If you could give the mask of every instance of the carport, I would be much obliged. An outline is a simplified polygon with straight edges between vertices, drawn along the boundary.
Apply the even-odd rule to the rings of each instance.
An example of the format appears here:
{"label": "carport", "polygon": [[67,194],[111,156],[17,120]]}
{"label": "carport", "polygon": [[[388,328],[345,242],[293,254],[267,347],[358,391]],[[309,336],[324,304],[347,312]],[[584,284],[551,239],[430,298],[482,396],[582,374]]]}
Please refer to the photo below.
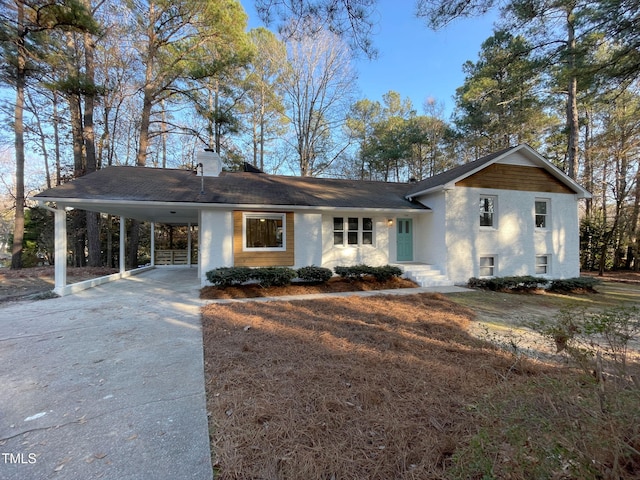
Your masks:
{"label": "carport", "polygon": [[[139,273],[156,267],[155,258],[155,224],[163,224],[188,227],[187,266],[191,267],[191,254],[193,246],[192,227],[198,225],[199,209],[197,205],[176,204],[175,202],[153,202],[122,200],[111,200],[105,201],[76,198],[36,198],[40,206],[54,213],[54,244],[55,278],[54,293],[61,296],[71,294],[91,287]],[[66,212],[72,209],[80,209],[105,214],[109,214],[119,217],[120,236],[119,241],[119,273],[73,284],[67,286],[67,257],[68,253],[67,230],[67,219]],[[148,266],[126,270],[125,264],[126,228],[126,219],[132,219],[151,223],[151,262]]]}
{"label": "carport", "polygon": [[[38,204],[54,213],[54,245],[55,281],[54,292],[61,296],[66,295],[156,267],[155,256],[155,224],[165,224],[175,226],[188,226],[187,266],[191,268],[191,254],[193,246],[191,231],[191,226],[199,226],[201,209],[206,202],[204,176],[219,176],[222,168],[222,161],[218,154],[210,150],[197,152],[196,160],[200,173],[198,177],[197,170],[181,169],[166,169],[135,167],[107,167],[64,184],[39,193],[34,197]],[[118,216],[120,221],[119,260],[119,273],[67,286],[67,239],[66,212],[71,209],[78,209]],[[149,222],[151,226],[151,261],[149,266],[127,271],[125,265],[126,219]],[[201,266],[199,261],[197,276],[201,276]],[[198,227],[198,245],[201,245],[200,238],[201,233]]]}

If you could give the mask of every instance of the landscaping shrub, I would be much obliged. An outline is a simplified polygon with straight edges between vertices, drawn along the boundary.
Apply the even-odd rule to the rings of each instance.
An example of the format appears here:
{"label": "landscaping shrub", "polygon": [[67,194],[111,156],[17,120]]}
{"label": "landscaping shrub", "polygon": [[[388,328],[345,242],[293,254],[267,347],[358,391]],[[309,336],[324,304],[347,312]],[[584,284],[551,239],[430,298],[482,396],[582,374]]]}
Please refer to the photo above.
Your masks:
{"label": "landscaping shrub", "polygon": [[336,274],[343,278],[354,279],[360,279],[366,275],[372,274],[372,267],[367,265],[361,264],[360,265],[350,266],[335,266],[334,270]]}
{"label": "landscaping shrub", "polygon": [[251,277],[256,280],[257,280],[261,287],[282,286],[289,285],[291,281],[298,275],[294,269],[287,267],[262,267],[251,270]]}
{"label": "landscaping shrub", "polygon": [[591,277],[576,277],[574,278],[553,280],[547,290],[559,293],[577,293],[584,292],[597,293],[595,286],[601,283],[599,279]]}
{"label": "landscaping shrub", "polygon": [[327,281],[333,276],[333,272],[328,268],[313,266],[306,266],[308,267],[303,267],[297,270],[297,276],[302,280],[308,282],[313,282],[322,283]]}
{"label": "landscaping shrub", "polygon": [[549,280],[543,278],[531,276],[504,276],[506,277],[480,278],[472,277],[468,282],[468,287],[497,291],[531,291],[549,284]]}
{"label": "landscaping shrub", "polygon": [[403,273],[401,269],[397,266],[385,265],[387,266],[372,267],[372,272],[369,274],[373,275],[378,282],[384,282],[389,280],[395,277],[400,277]]}
{"label": "landscaping shrub", "polygon": [[244,283],[248,281],[252,278],[252,269],[247,267],[220,267],[213,270],[206,272],[206,276],[209,282],[216,286],[225,287]]}
{"label": "landscaping shrub", "polygon": [[352,266],[338,266],[334,268],[336,274],[343,278],[352,279],[361,279],[366,276],[373,276],[377,282],[382,282],[386,281],[392,278],[401,276],[403,272],[399,267],[389,265],[377,267],[375,267],[363,264]]}

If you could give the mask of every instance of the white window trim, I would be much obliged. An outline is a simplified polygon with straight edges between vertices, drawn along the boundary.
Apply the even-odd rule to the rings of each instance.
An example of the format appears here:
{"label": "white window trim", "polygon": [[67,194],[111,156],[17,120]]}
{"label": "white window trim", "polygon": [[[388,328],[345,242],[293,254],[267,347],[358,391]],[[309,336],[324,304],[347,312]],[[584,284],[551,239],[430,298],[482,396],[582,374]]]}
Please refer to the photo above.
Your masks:
{"label": "white window trim", "polygon": [[[551,254],[536,254],[534,261],[534,269],[535,275],[545,276],[546,275],[550,275],[551,269],[552,258]],[[537,270],[539,266],[544,266],[546,271],[543,273],[538,273]],[[538,263],[538,259],[542,257],[546,257],[546,264]]]}
{"label": "white window trim", "polygon": [[[343,232],[343,240],[342,244],[332,243],[332,246],[338,248],[352,248],[371,247],[375,248],[376,240],[376,221],[375,217],[369,216],[348,215],[343,217],[335,215],[331,216],[332,235],[336,232]],[[348,218],[358,218],[358,230],[348,230]],[[334,222],[334,218],[343,218],[343,230],[336,230],[333,228]],[[357,232],[357,238],[358,240],[356,244],[348,244],[348,236],[349,232]],[[372,226],[372,230],[363,230],[363,219],[367,218],[371,219]],[[363,243],[364,232],[371,232],[372,242],[368,244]]]}
{"label": "white window trim", "polygon": [[[498,266],[498,255],[494,254],[483,254],[478,257],[478,278],[492,278],[497,276]],[[484,258],[493,258],[493,266],[492,264],[493,273],[490,275],[482,275],[481,272],[482,266],[480,261]]]}
{"label": "white window trim", "polygon": [[[546,198],[535,198],[534,203],[534,225],[535,229],[539,231],[544,230],[550,230],[551,212],[551,204],[550,199]],[[538,227],[536,223],[536,218],[537,214],[535,208],[535,202],[543,202],[546,204],[545,225],[544,227]]]}
{"label": "white window trim", "polygon": [[480,194],[477,201],[476,205],[479,205],[479,200],[485,198],[489,198],[493,199],[493,209],[494,207],[493,216],[493,221],[491,226],[480,225],[480,216],[476,217],[478,222],[477,224],[481,230],[496,230],[498,227],[498,196],[490,194]]}
{"label": "white window trim", "polygon": [[[281,252],[286,251],[286,213],[272,212],[243,212],[242,227],[242,250],[246,252]],[[246,219],[255,219],[257,218],[276,219],[282,219],[282,247],[247,247],[246,228]]]}

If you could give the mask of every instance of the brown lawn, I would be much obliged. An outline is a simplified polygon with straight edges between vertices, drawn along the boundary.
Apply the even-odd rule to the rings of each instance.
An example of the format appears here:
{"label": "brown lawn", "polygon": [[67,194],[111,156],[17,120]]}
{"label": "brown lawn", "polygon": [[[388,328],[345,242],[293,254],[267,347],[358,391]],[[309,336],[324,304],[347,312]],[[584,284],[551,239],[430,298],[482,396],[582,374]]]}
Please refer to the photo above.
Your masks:
{"label": "brown lawn", "polygon": [[219,479],[415,479],[440,478],[451,465],[452,454],[478,430],[473,415],[475,407],[498,383],[514,382],[543,368],[531,366],[515,365],[512,358],[466,333],[473,313],[436,293],[405,296],[351,297],[325,300],[208,305],[204,309],[203,321],[206,385],[214,461]]}
{"label": "brown lawn", "polygon": [[[13,270],[6,268],[0,268],[0,302],[6,301],[19,300],[32,295],[45,294],[50,293],[55,284],[54,277],[54,266],[45,266]],[[78,282],[116,273],[117,269],[105,267],[67,267],[67,284]]]}

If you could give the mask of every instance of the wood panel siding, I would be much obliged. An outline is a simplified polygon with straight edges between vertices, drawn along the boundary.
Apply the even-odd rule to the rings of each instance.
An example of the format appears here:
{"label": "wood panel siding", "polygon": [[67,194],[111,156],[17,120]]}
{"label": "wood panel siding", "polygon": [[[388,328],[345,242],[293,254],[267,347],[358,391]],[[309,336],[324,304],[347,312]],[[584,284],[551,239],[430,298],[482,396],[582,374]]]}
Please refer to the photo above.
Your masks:
{"label": "wood panel siding", "polygon": [[[295,249],[294,232],[294,216],[293,212],[286,212],[285,229],[285,251],[244,251],[243,246],[243,215],[243,211],[233,211],[234,225],[234,236],[233,240],[234,266],[260,267],[273,266],[293,266],[295,262],[294,247]],[[245,212],[248,213],[285,213],[285,212]]]}
{"label": "wood panel siding", "polygon": [[571,194],[576,193],[566,185],[542,168],[503,164],[493,164],[479,172],[458,182],[454,185],[463,187],[486,188],[556,193],[567,193]]}

